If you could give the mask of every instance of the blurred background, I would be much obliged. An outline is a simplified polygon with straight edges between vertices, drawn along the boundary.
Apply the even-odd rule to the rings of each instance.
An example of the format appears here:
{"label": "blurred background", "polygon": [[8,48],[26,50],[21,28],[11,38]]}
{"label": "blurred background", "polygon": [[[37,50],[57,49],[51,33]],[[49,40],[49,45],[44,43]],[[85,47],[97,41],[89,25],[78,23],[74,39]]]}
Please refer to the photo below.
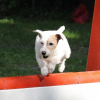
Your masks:
{"label": "blurred background", "polygon": [[[87,60],[89,44],[91,30],[93,14],[95,0],[44,0],[0,0],[0,75],[1,77],[10,76],[16,76],[29,75],[40,74],[40,70],[37,63],[35,56],[35,52],[34,48],[35,44],[35,38],[37,34],[32,32],[32,31],[36,29],[45,30],[57,30],[60,26],[65,25],[66,29],[64,32],[64,34],[68,40],[70,46],[72,51],[71,57],[66,61],[66,67],[65,72],[85,71],[86,69]],[[54,73],[58,73],[58,64]],[[81,6],[79,5],[82,4]]]}
{"label": "blurred background", "polygon": [[63,19],[70,20],[67,18],[71,18],[72,13],[75,11],[75,10],[81,3],[84,4],[89,12],[90,16],[92,17],[94,6],[94,1],[96,0],[90,0],[92,1],[86,0],[0,0],[0,17],[9,16],[13,16],[26,17],[30,17],[39,18],[39,20],[42,19]]}

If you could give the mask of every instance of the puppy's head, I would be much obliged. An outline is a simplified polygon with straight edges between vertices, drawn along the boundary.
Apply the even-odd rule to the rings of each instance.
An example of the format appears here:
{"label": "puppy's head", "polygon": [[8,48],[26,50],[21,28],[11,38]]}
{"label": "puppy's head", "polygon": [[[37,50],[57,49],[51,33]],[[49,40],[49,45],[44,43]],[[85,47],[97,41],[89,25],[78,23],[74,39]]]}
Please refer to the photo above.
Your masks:
{"label": "puppy's head", "polygon": [[32,32],[37,32],[40,39],[40,52],[41,56],[45,59],[48,58],[48,57],[53,55],[54,51],[56,48],[60,39],[62,39],[61,34],[64,30],[66,28],[64,26],[60,27],[57,31],[46,31],[36,30]]}

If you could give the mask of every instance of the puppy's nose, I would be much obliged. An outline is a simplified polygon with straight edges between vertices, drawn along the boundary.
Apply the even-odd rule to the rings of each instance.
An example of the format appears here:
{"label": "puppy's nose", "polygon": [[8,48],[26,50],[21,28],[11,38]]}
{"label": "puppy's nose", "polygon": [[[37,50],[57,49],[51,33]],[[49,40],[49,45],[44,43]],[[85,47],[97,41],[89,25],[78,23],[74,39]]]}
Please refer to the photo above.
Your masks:
{"label": "puppy's nose", "polygon": [[42,51],[42,55],[45,55],[47,53],[44,51]]}

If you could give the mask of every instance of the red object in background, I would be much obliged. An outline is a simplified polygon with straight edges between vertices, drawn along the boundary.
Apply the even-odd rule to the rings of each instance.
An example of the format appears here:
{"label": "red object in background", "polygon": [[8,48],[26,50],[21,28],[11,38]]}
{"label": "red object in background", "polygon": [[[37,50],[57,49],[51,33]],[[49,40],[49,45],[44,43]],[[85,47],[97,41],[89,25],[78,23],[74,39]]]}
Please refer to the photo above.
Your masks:
{"label": "red object in background", "polygon": [[72,17],[72,19],[74,22],[82,24],[87,22],[89,19],[89,14],[86,8],[83,4],[80,4],[73,14]]}

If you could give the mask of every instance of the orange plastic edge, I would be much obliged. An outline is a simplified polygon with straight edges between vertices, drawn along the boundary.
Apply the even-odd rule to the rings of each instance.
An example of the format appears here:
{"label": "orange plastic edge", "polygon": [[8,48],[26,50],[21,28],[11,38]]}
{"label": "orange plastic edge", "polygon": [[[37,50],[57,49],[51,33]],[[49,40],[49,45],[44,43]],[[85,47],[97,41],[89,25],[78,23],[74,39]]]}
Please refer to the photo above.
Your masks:
{"label": "orange plastic edge", "polygon": [[78,79],[76,75],[72,72],[68,72],[70,73],[61,73],[57,74],[59,73],[55,74],[50,74],[49,77],[44,77],[43,82],[43,86],[52,86],[63,85],[74,84],[78,84]]}
{"label": "orange plastic edge", "polygon": [[75,74],[77,75],[79,82],[79,84],[84,83],[89,83],[100,82],[100,71],[89,71],[85,72],[76,72]]}
{"label": "orange plastic edge", "polygon": [[[41,87],[42,85],[42,84],[37,76],[38,75],[33,75],[29,76],[24,76],[10,77],[4,77],[0,78],[0,89],[11,89],[24,88],[37,87]],[[3,79],[3,83],[2,81]],[[4,85],[5,85],[5,86],[4,87]]]}
{"label": "orange plastic edge", "polygon": [[5,80],[2,78],[0,78],[0,90],[8,88],[7,87]]}
{"label": "orange plastic edge", "polygon": [[26,88],[36,87],[51,86],[66,85],[72,84],[76,84],[87,83],[100,82],[100,71],[89,71],[85,72],[75,72],[63,73],[59,73],[51,74],[47,77],[41,76],[43,77],[41,81],[37,75],[26,76],[10,77],[6,77],[0,78],[0,87],[1,91],[3,89],[11,89]]}

